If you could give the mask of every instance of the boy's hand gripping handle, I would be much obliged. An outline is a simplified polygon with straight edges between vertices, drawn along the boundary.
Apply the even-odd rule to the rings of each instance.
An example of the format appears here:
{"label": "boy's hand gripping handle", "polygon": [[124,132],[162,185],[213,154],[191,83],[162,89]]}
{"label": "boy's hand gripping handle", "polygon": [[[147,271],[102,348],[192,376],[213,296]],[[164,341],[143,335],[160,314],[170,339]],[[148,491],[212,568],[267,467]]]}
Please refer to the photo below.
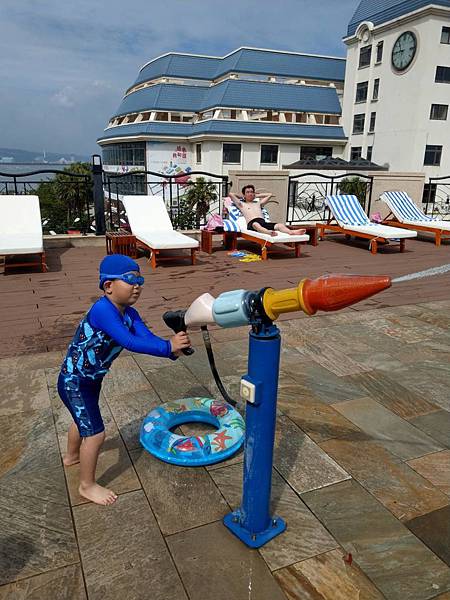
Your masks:
{"label": "boy's hand gripping handle", "polygon": [[[186,326],[184,317],[185,317],[186,310],[179,310],[175,311],[168,311],[163,314],[163,319],[166,325],[170,328],[176,333],[182,332],[180,331],[186,332]],[[191,347],[182,350],[183,354],[187,355],[187,356],[191,355],[196,351]]]}

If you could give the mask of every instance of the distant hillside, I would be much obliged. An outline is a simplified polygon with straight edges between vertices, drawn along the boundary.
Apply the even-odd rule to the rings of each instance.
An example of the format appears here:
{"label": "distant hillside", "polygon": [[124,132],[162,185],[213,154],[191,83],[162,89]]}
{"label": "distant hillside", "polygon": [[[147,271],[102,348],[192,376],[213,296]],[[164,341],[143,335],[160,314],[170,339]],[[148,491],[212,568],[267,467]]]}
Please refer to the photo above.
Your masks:
{"label": "distant hillside", "polygon": [[91,157],[87,156],[69,153],[63,153],[45,152],[45,157],[43,152],[36,152],[19,149],[4,148],[0,146],[0,164],[29,163],[40,163],[44,162],[53,163],[63,163],[61,164],[76,162],[90,162]]}

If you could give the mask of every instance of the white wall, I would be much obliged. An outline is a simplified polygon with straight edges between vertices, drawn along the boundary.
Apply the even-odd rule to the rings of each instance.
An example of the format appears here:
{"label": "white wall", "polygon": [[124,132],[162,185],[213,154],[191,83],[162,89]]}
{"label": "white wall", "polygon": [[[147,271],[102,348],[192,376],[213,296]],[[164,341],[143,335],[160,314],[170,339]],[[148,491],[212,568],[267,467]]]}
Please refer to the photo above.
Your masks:
{"label": "white wall", "polygon": [[[307,144],[280,142],[274,142],[270,140],[253,142],[238,142],[230,139],[228,143],[241,143],[241,162],[237,164],[222,164],[223,148],[223,142],[219,140],[208,140],[200,142],[193,142],[189,144],[175,141],[171,144],[152,142],[147,143],[147,162],[149,166],[159,164],[170,170],[174,167],[170,163],[172,150],[180,144],[188,149],[187,162],[193,171],[200,170],[220,174],[227,175],[230,170],[261,171],[268,171],[281,170],[284,166],[300,160],[300,147]],[[279,146],[278,157],[278,164],[260,164],[261,147],[263,143],[270,144],[275,143]],[[196,163],[196,143],[202,143],[202,163]],[[344,149],[344,145],[333,147],[333,156],[342,156]],[[328,144],[319,142],[310,145],[320,146]]]}
{"label": "white wall", "polygon": [[[345,158],[349,158],[351,146],[362,146],[364,157],[368,146],[373,145],[372,161],[382,164],[388,162],[392,171],[425,172],[427,176],[450,175],[450,108],[447,121],[431,121],[430,116],[431,104],[450,104],[450,84],[434,83],[437,64],[450,67],[450,45],[440,43],[442,26],[449,26],[449,20],[438,16],[428,15],[407,23],[399,21],[390,30],[380,31],[383,27],[374,28],[371,41],[352,43],[348,48],[343,107],[343,118],[344,128],[349,140]],[[419,40],[415,59],[409,69],[401,74],[396,73],[391,64],[392,48],[399,35],[405,31],[413,31]],[[439,167],[423,166],[426,144],[443,146],[441,163]],[[370,67],[358,69],[359,49],[372,42],[372,62]],[[352,135],[353,114],[366,113],[365,135]],[[355,104],[356,83],[369,80],[368,102]],[[375,65],[377,42],[384,40],[382,64]],[[373,80],[380,78],[379,101],[372,101]],[[367,134],[371,111],[377,114],[374,134]]]}

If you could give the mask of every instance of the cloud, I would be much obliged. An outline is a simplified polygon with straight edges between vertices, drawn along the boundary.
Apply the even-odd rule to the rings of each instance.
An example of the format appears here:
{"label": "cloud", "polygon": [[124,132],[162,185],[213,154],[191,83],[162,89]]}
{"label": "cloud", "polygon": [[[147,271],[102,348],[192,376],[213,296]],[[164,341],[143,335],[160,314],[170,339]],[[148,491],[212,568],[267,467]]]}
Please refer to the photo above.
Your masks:
{"label": "cloud", "polygon": [[1,145],[34,149],[45,147],[50,151],[89,153],[98,150],[95,141],[119,104],[126,89],[134,82],[141,66],[158,55],[171,51],[189,52],[222,56],[242,45],[341,56],[345,56],[345,48],[341,41],[350,18],[358,4],[358,0],[282,0],[272,3],[255,0],[228,0],[225,6],[222,0],[171,0],[162,4],[140,0],[97,2],[85,0],[69,3],[52,0],[2,0],[0,7],[0,107],[0,123]]}
{"label": "cloud", "polygon": [[74,88],[70,86],[65,86],[64,88],[53,95],[50,100],[53,104],[67,108],[71,108],[75,106],[74,92]]}

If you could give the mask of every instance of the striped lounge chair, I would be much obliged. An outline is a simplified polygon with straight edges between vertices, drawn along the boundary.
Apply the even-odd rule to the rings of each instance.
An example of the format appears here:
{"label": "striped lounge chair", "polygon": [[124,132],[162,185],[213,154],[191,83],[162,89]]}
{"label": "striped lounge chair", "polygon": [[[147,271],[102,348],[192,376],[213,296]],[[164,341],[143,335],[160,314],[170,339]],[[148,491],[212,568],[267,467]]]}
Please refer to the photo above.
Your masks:
{"label": "striped lounge chair", "polygon": [[435,245],[440,247],[442,239],[450,239],[450,221],[438,220],[424,214],[417,206],[407,193],[403,191],[389,191],[383,193],[380,198],[389,208],[391,212],[383,222],[391,226],[431,233],[435,234]]}
{"label": "striped lounge chair", "polygon": [[[224,220],[224,232],[231,233],[235,233],[236,237],[240,237],[249,241],[259,244],[261,248],[261,258],[266,261],[269,251],[279,251],[275,246],[284,245],[293,248],[296,257],[300,257],[300,244],[308,242],[309,236],[305,234],[299,235],[291,235],[279,232],[274,236],[254,231],[248,230],[246,221],[240,210],[230,201],[224,203],[229,218]],[[262,208],[263,217],[266,221],[270,221],[269,213],[266,208]]]}
{"label": "striped lounge chair", "polygon": [[[380,224],[372,223],[364,212],[358,199],[355,195],[331,195],[326,197],[325,201],[329,209],[332,216],[327,223],[317,225],[320,237],[324,237],[326,231],[345,234],[348,239],[352,236],[369,240],[369,248],[372,254],[377,254],[378,242],[384,243],[394,240],[399,240],[400,244],[400,251],[403,252],[405,248],[405,242],[407,238],[415,238],[418,232]],[[330,223],[334,219],[336,224]]]}

